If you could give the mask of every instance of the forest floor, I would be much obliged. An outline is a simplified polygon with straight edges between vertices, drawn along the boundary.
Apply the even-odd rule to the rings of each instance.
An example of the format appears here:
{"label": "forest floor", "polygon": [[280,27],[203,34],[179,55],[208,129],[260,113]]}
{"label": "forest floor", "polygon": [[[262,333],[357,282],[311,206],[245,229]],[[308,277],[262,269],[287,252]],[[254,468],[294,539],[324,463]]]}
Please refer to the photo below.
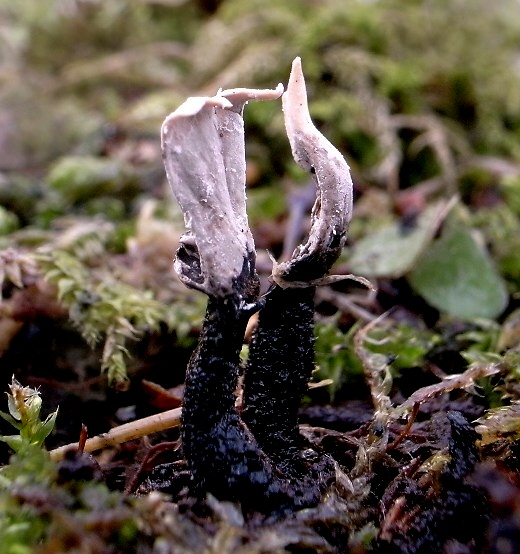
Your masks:
{"label": "forest floor", "polygon": [[[225,0],[221,2],[76,2],[36,0],[0,4],[0,76],[5,87],[0,98],[0,388],[7,393],[0,407],[0,551],[7,553],[52,552],[110,553],[439,552],[520,552],[520,105],[517,40],[520,24],[510,1],[438,2],[428,8],[405,0],[345,3],[338,0],[296,2]],[[205,308],[205,296],[182,286],[171,266],[185,224],[165,178],[159,138],[160,122],[188,96],[214,94],[219,87],[286,85],[291,59],[301,54],[309,88],[311,114],[322,132],[346,155],[354,179],[354,211],[346,246],[332,272],[368,278],[373,288],[348,280],[317,288],[315,313],[316,369],[299,411],[301,435],[337,462],[336,477],[317,506],[269,517],[211,497],[195,502],[180,442],[179,424],[186,368],[199,339]],[[308,231],[315,190],[293,163],[279,102],[248,105],[246,116],[248,215],[257,250],[257,268],[263,293],[269,288],[273,257],[286,258]],[[246,360],[253,318],[240,356]]]}

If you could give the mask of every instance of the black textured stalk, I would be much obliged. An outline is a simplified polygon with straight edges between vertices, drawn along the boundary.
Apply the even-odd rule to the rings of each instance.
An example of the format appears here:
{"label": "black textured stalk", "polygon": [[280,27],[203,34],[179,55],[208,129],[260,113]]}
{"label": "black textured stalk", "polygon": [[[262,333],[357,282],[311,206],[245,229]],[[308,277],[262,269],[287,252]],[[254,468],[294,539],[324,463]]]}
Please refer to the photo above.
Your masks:
{"label": "black textured stalk", "polygon": [[272,466],[240,419],[235,409],[235,389],[237,384],[239,356],[247,318],[243,316],[237,302],[230,298],[220,299],[210,298],[198,348],[193,355],[188,368],[183,408],[182,438],[184,453],[192,473],[194,493],[201,496],[209,492],[223,500],[240,501],[245,509],[267,512],[292,506],[291,492],[274,474]]}
{"label": "black textured stalk", "polygon": [[242,417],[265,453],[286,473],[297,479],[314,473],[313,466],[319,470],[319,480],[323,482],[330,478],[332,467],[330,460],[321,457],[300,434],[297,416],[302,397],[305,393],[314,367],[314,287],[283,289],[277,286],[267,296],[265,306],[260,312],[258,327],[251,342],[249,360],[244,383],[244,409]]}
{"label": "black textured stalk", "polygon": [[[235,391],[238,375],[239,353],[247,319],[234,299],[222,299],[210,298],[199,345],[188,366],[184,399],[182,437],[184,453],[192,474],[193,491],[198,497],[210,492],[220,499],[240,502],[245,512],[259,512],[272,515],[285,513],[289,510],[316,505],[324,491],[324,480],[319,476],[330,475],[330,461],[317,463],[317,455],[301,459],[298,475],[293,471],[285,472],[295,465],[288,462],[289,451],[272,459],[261,449],[256,439],[241,419],[235,409]],[[284,410],[295,423],[298,403],[294,402],[291,408]],[[301,379],[300,390],[304,389],[305,379]],[[261,424],[256,428],[262,437]]]}
{"label": "black textured stalk", "polygon": [[196,489],[209,491],[222,498],[234,496],[233,488],[243,480],[249,480],[248,471],[260,472],[259,479],[264,481],[268,477],[261,461],[253,459],[245,453],[250,450],[251,438],[240,422],[235,409],[235,389],[237,384],[239,355],[246,323],[236,302],[228,298],[220,299],[210,298],[198,347],[191,359],[188,367],[182,416],[183,421],[182,432],[183,450],[192,472]]}

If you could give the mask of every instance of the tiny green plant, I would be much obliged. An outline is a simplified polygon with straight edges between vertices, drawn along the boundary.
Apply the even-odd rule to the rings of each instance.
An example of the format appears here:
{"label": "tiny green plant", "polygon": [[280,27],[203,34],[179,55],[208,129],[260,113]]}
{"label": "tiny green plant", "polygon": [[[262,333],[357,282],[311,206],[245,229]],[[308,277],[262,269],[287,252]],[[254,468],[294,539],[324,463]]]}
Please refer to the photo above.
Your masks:
{"label": "tiny green plant", "polygon": [[43,445],[45,439],[53,430],[57,415],[57,410],[42,420],[41,415],[42,400],[38,391],[29,387],[23,386],[13,377],[8,395],[8,413],[0,412],[1,416],[18,430],[18,434],[0,436],[0,440],[8,444],[14,452],[9,464],[0,469],[0,541],[2,552],[23,554],[32,550],[30,545],[36,544],[44,534],[47,523],[45,517],[41,517],[36,508],[27,505],[22,501],[28,491],[36,495],[36,489],[46,489],[52,481],[55,474],[55,467]]}
{"label": "tiny green plant", "polygon": [[[89,552],[112,552],[111,542],[126,552],[138,539],[138,530],[136,521],[140,516],[139,501],[133,502],[117,491],[110,491],[106,485],[98,480],[93,473],[90,477],[83,472],[77,475],[63,470],[62,466],[54,462],[44,446],[44,441],[53,430],[57,415],[57,410],[42,419],[42,399],[38,390],[22,385],[13,378],[8,395],[8,413],[0,412],[1,416],[18,430],[18,434],[0,437],[5,442],[15,451],[8,463],[0,469],[0,553],[5,554],[29,554],[39,547],[46,552],[62,552],[69,551],[70,544],[80,544]],[[71,452],[81,458],[84,454]]]}
{"label": "tiny green plant", "polygon": [[53,430],[58,412],[58,410],[50,414],[42,421],[40,414],[42,404],[42,400],[38,391],[32,388],[23,386],[13,377],[8,396],[8,405],[9,413],[0,411],[0,416],[19,430],[19,434],[15,435],[7,435],[0,436],[0,440],[7,443],[17,454],[23,454],[27,451],[35,447],[41,448],[46,438]]}

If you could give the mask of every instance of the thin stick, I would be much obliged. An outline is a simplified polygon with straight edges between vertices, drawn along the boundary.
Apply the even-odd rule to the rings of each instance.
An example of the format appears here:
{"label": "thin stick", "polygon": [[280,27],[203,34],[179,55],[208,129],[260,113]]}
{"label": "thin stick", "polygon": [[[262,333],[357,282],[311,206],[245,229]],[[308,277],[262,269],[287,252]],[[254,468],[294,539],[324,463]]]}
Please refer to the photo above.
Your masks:
{"label": "thin stick", "polygon": [[[151,434],[163,431],[180,425],[181,412],[181,408],[177,408],[124,424],[114,428],[107,432],[86,440],[83,450],[85,452],[91,452],[108,447],[113,446]],[[71,443],[50,451],[49,453],[52,460],[57,461],[63,460],[67,451],[71,449],[78,449],[78,443]]]}
{"label": "thin stick", "polygon": [[410,431],[415,421],[419,411],[420,406],[420,402],[418,402],[413,405],[412,412],[404,429],[398,437],[392,443],[388,445],[386,450],[387,452],[395,448],[403,441]]}

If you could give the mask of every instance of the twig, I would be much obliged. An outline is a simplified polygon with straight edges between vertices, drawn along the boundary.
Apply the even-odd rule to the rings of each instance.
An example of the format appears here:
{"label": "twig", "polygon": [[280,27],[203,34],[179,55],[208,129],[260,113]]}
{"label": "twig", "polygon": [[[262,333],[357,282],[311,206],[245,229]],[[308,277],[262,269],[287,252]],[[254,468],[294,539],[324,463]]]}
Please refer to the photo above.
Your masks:
{"label": "twig", "polygon": [[147,465],[164,452],[168,450],[174,449],[179,446],[179,441],[172,442],[171,440],[167,442],[163,442],[150,447],[149,448],[144,457],[131,477],[124,490],[125,494],[130,494],[134,492],[138,485],[141,476],[146,465]]}
{"label": "twig", "polygon": [[363,308],[360,304],[368,299],[369,303],[375,304],[375,289],[369,290],[368,295],[362,298],[358,296],[344,294],[331,289],[321,288],[317,292],[317,297],[321,300],[329,302],[338,308],[341,312],[351,314],[356,318],[369,323],[378,317],[369,311]]}
{"label": "twig", "polygon": [[[106,433],[101,434],[86,440],[83,448],[83,452],[91,452],[108,447],[113,446],[151,434],[163,431],[180,425],[181,412],[181,408],[177,408],[167,411],[121,425],[112,429]],[[66,452],[72,449],[78,449],[78,443],[71,443],[50,451],[49,453],[52,460],[57,461],[64,459]]]}
{"label": "twig", "polygon": [[398,437],[392,443],[387,446],[387,452],[396,448],[406,437],[409,433],[415,421],[419,411],[420,405],[419,401],[413,405],[412,411],[410,415],[407,423],[405,427]]}

